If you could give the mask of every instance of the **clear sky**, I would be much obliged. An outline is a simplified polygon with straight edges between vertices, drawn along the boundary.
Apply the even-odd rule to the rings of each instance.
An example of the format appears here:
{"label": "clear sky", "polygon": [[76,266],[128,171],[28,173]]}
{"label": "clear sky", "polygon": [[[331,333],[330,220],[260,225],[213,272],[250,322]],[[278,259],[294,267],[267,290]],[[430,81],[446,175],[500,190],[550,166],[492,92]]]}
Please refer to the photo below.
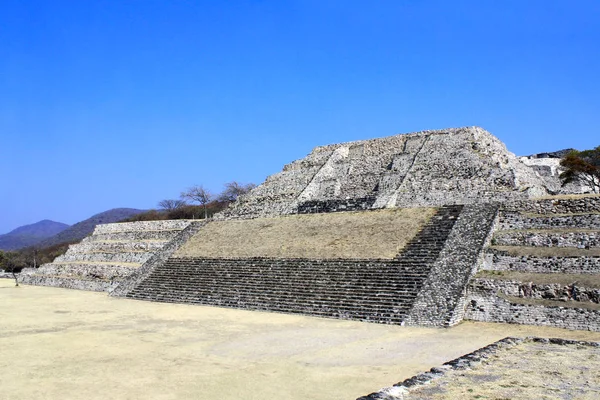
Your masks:
{"label": "clear sky", "polygon": [[177,198],[181,190],[198,183],[217,193],[227,181],[261,183],[267,176],[280,171],[283,165],[308,154],[314,146],[423,130],[476,125],[484,127],[505,142],[510,151],[522,155],[571,147],[585,149],[600,145],[600,0],[452,0],[329,1],[325,0],[186,1],[182,0],[77,0],[67,1],[1,0],[0,11],[0,233],[46,218],[72,224],[113,207],[152,208],[162,199]]}

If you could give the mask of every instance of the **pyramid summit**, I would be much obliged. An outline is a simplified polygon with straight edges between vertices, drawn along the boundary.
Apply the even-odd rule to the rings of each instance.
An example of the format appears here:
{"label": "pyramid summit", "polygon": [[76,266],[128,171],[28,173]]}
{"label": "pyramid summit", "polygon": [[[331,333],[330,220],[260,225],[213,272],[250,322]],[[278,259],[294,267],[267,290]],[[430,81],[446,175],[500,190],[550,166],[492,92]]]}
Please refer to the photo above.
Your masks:
{"label": "pyramid summit", "polygon": [[433,206],[530,198],[548,194],[547,183],[531,168],[518,159],[499,139],[480,127],[464,127],[419,132],[317,147],[306,157],[286,165],[281,172],[271,176],[221,216],[227,218],[270,216],[297,213],[397,207]]}

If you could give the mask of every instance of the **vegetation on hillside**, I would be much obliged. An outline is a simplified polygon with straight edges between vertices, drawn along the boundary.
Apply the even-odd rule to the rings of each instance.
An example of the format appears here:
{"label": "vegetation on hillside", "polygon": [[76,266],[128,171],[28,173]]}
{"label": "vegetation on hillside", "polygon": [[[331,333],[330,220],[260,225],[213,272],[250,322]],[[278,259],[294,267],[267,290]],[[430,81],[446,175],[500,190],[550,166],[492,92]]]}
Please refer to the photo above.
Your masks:
{"label": "vegetation on hillside", "polygon": [[251,184],[242,184],[234,181],[225,184],[223,191],[216,195],[212,193],[201,185],[197,185],[190,187],[181,193],[179,199],[169,199],[161,200],[158,204],[159,210],[150,210],[127,219],[126,222],[158,220],[185,219],[200,219],[209,218],[226,208],[239,197],[247,193],[257,185]]}
{"label": "vegetation on hillside", "polygon": [[[70,245],[78,242],[93,232],[95,225],[116,222],[127,222],[178,219],[197,219],[210,218],[216,213],[223,210],[232,202],[255,187],[255,184],[242,184],[235,182],[226,183],[223,191],[217,195],[214,195],[199,185],[194,186],[181,193],[181,198],[176,200],[166,199],[158,203],[159,209],[146,211],[124,208],[115,209],[97,214],[68,228],[56,235],[36,245],[14,251],[0,252],[0,269],[9,272],[20,272],[23,268],[38,267],[43,264],[52,262],[56,257],[65,253]],[[203,197],[192,197],[189,193],[198,193],[203,191]],[[188,201],[199,204],[189,204]]]}
{"label": "vegetation on hillside", "polygon": [[573,182],[583,184],[589,186],[594,193],[600,193],[600,145],[594,149],[582,151],[575,150],[570,152],[561,160],[560,165],[566,170],[559,175],[563,185]]}

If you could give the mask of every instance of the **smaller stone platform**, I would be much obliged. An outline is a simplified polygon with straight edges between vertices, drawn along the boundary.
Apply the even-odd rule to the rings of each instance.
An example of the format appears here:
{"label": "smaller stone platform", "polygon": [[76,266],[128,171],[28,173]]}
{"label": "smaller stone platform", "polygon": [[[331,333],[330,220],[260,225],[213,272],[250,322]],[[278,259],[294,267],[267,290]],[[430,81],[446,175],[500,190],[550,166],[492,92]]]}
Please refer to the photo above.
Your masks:
{"label": "smaller stone platform", "polygon": [[24,269],[19,278],[22,283],[32,285],[51,286],[94,291],[109,291],[139,268],[190,224],[190,220],[170,220],[168,221],[147,221],[98,225],[92,235],[83,239],[80,243],[71,245],[65,254],[58,257],[51,263],[42,265],[39,269]]}

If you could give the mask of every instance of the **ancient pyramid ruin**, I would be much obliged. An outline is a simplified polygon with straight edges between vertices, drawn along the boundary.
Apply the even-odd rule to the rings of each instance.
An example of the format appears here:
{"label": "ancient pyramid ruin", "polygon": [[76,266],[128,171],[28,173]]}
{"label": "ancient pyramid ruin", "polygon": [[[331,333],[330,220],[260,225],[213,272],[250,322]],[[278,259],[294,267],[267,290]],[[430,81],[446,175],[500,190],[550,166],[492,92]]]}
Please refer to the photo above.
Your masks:
{"label": "ancient pyramid ruin", "polygon": [[461,128],[420,132],[367,140],[317,147],[308,156],[285,166],[282,172],[271,176],[262,184],[224,213],[222,217],[252,217],[281,215],[316,211],[320,212],[398,207],[439,206],[453,204],[468,204],[478,202],[502,201],[517,198],[529,198],[548,194],[545,182],[529,167],[508,151],[502,142],[484,129],[477,127]]}
{"label": "ancient pyramid ruin", "polygon": [[292,162],[212,220],[201,221],[112,224],[102,227],[55,262],[22,274],[25,283],[93,290],[107,290],[114,296],[153,301],[195,304],[310,315],[403,325],[452,326],[463,319],[531,324],[600,331],[600,285],[595,282],[600,271],[600,196],[548,196],[575,187],[560,187],[555,168],[546,173],[545,164],[527,162],[510,153],[500,141],[482,128],[470,127],[416,133],[317,147],[305,158]]}

